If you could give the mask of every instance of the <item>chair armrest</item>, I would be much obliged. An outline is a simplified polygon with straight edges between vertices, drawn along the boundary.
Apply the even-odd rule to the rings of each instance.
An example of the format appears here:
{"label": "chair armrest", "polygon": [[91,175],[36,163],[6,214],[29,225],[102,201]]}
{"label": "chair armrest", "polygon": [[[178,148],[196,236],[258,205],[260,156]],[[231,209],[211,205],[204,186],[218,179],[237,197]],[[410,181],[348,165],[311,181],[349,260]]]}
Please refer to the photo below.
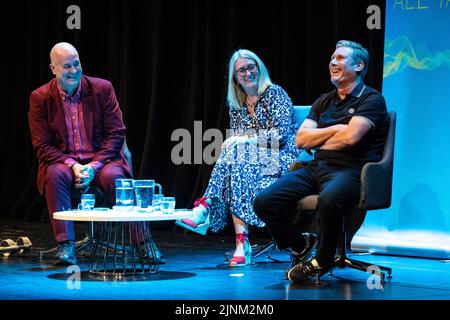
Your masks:
{"label": "chair armrest", "polygon": [[300,161],[295,161],[297,162],[292,163],[289,168],[288,170],[289,172],[298,170],[299,169],[306,167],[304,163]]}
{"label": "chair armrest", "polygon": [[313,155],[315,152],[313,149],[312,154],[302,150],[297,158],[297,161],[291,164],[290,169],[289,167],[288,171],[293,171],[306,167],[307,164],[314,159],[314,155]]}
{"label": "chair armrest", "polygon": [[128,148],[127,143],[125,138],[122,148],[121,152],[122,151],[124,155],[124,156],[127,161],[131,171],[132,176],[133,174],[132,157],[130,150]]}

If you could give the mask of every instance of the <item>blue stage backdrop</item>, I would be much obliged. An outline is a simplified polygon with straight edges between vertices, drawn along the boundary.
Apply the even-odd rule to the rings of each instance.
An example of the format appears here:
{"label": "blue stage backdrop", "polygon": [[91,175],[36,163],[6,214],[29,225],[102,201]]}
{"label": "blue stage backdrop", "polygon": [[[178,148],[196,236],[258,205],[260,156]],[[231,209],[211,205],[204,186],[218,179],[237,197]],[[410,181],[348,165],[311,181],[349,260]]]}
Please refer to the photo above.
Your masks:
{"label": "blue stage backdrop", "polygon": [[352,245],[354,249],[367,249],[375,252],[435,258],[450,258],[450,0],[387,0],[383,81],[383,94],[386,98],[388,109],[397,111],[397,127],[394,166],[393,199],[391,209],[369,212],[362,228],[355,237]]}

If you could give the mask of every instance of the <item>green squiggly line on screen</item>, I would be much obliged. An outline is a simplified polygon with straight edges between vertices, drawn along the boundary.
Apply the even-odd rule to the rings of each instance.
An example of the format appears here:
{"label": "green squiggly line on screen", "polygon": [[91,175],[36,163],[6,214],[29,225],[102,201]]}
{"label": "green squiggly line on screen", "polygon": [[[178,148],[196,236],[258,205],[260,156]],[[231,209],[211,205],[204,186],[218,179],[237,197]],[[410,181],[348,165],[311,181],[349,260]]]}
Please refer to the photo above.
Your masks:
{"label": "green squiggly line on screen", "polygon": [[386,39],[385,48],[384,59],[383,78],[386,78],[396,73],[401,73],[408,67],[419,70],[430,71],[440,67],[450,67],[450,49],[431,54],[423,43],[421,43],[414,47],[411,42],[407,37],[403,36],[393,40]]}

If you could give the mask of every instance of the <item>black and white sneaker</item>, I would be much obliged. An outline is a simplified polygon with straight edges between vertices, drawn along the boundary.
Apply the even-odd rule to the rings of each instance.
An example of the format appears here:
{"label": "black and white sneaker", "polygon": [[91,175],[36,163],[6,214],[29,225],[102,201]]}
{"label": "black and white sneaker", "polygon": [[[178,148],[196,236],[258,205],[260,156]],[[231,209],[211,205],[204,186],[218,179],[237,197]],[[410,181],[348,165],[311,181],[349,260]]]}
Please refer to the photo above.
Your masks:
{"label": "black and white sneaker", "polygon": [[328,269],[320,267],[316,259],[311,259],[305,263],[296,265],[288,271],[286,275],[288,280],[292,280],[294,282],[302,282],[310,279],[316,276],[316,282],[319,277],[327,273]]}

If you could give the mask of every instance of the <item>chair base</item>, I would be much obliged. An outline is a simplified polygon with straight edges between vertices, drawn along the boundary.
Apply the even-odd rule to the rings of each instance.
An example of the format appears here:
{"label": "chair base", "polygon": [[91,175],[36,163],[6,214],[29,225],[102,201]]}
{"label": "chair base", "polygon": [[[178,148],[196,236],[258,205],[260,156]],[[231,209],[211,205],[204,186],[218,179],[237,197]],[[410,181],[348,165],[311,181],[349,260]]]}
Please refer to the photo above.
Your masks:
{"label": "chair base", "polygon": [[342,258],[338,258],[337,262],[337,266],[348,267],[355,269],[372,274],[375,274],[380,277],[381,282],[385,282],[386,274],[387,272],[387,278],[392,278],[392,269],[384,266],[376,265],[350,258],[345,256]]}
{"label": "chair base", "polygon": [[[388,267],[372,264],[354,259],[350,258],[345,255],[341,256],[337,256],[335,260],[334,265],[329,271],[329,275],[333,276],[333,269],[337,267],[342,268],[348,267],[365,272],[370,274],[374,274],[380,277],[380,282],[384,284],[386,277],[387,272],[387,278],[392,278],[392,269]],[[320,284],[320,276],[316,276],[314,279],[315,284]]]}
{"label": "chair base", "polygon": [[[330,273],[332,276],[332,270],[336,267],[343,268],[348,267],[372,274],[374,274],[380,277],[380,282],[383,283],[385,282],[386,274],[387,272],[387,278],[392,278],[392,269],[387,267],[376,265],[350,258],[347,256],[347,245],[352,241],[348,241],[346,233],[345,228],[346,217],[344,216],[342,220],[341,229],[341,234],[337,250],[337,255],[334,261],[334,266],[330,269]],[[316,283],[319,283],[321,277],[316,277]]]}

